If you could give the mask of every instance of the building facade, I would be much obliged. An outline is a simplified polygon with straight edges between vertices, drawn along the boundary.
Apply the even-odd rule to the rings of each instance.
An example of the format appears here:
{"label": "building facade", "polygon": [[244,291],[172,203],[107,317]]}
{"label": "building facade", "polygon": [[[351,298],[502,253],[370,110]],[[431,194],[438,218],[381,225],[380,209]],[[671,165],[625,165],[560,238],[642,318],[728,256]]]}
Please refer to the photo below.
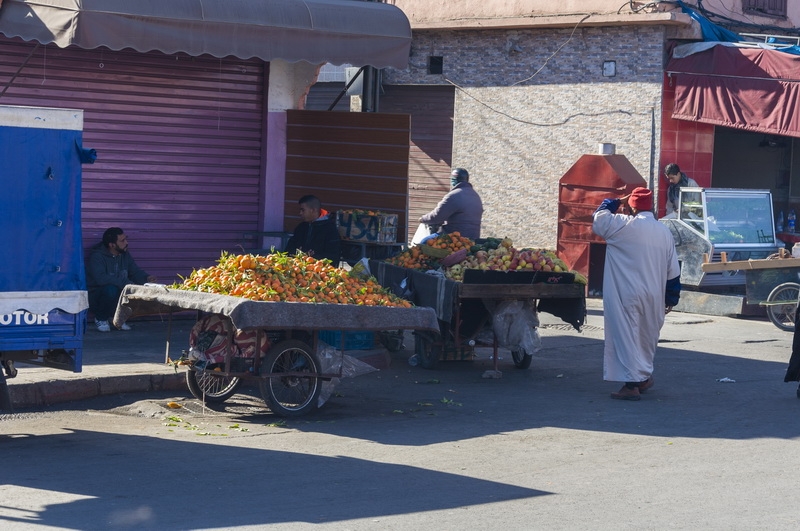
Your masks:
{"label": "building facade", "polygon": [[[625,5],[609,1],[553,2],[454,1],[441,5],[419,0],[392,0],[410,18],[413,36],[409,68],[384,70],[385,102],[397,111],[396,96],[424,86],[452,96],[451,153],[439,157],[472,172],[474,185],[485,201],[483,236],[509,236],[520,245],[555,248],[559,180],[581,155],[597,152],[599,143],[614,143],[618,154],[625,155],[657,195],[662,210],[666,183],[662,175],[663,165],[673,161],[703,186],[765,187],[773,189],[776,201],[790,201],[789,173],[778,179],[756,182],[740,170],[745,159],[757,158],[766,173],[791,172],[785,164],[795,143],[791,137],[780,141],[787,151],[775,154],[757,147],[763,138],[742,138],[756,133],[745,133],[696,120],[673,119],[674,80],[664,72],[674,45],[703,40],[701,25],[674,3],[632,3]],[[715,22],[742,21],[745,25],[731,26],[739,32],[791,34],[800,18],[800,6],[785,2],[746,0],[732,2],[722,0],[685,3],[704,14],[725,16]],[[442,194],[447,188],[447,172],[427,175],[429,187]],[[431,206],[435,194],[428,194],[425,204],[417,202],[419,212]],[[412,113],[412,152],[415,144],[415,121]],[[447,104],[447,97],[440,96],[440,104]],[[742,151],[743,143],[754,147]]]}

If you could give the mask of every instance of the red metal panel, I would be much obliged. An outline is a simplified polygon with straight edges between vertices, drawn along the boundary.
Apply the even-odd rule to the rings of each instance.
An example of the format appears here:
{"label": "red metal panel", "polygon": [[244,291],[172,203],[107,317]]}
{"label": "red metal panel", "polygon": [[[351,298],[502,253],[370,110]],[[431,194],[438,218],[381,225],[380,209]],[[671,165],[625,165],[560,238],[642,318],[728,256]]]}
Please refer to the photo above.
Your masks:
{"label": "red metal panel", "polygon": [[624,155],[584,155],[560,178],[557,238],[557,254],[571,267],[586,276],[590,276],[590,243],[604,243],[602,239],[592,232],[592,215],[603,199],[624,196],[635,188],[641,186],[646,187],[647,183]]}
{"label": "red metal panel", "polygon": [[23,66],[3,97],[3,104],[84,109],[84,146],[98,150],[97,163],[83,166],[83,228],[85,248],[97,242],[107,226],[120,226],[129,234],[131,252],[143,268],[168,283],[216,260],[223,249],[234,250],[244,231],[257,230],[260,212],[262,152],[262,130],[265,70],[263,61],[124,51],[60,49],[52,45],[40,46],[25,63],[35,44],[0,37],[0,79],[4,84]]}

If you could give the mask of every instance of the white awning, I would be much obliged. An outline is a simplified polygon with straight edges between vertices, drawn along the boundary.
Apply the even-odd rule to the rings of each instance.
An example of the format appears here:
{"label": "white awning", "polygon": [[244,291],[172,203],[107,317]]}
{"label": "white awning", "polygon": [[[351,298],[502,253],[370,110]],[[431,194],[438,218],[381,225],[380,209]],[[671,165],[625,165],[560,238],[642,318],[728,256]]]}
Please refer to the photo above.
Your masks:
{"label": "white awning", "polygon": [[328,62],[336,65],[347,64],[407,68],[411,41],[411,31],[408,19],[400,9],[388,4],[355,0],[0,0],[0,33],[8,37],[16,37],[45,44],[53,43],[62,48],[73,45],[87,50],[104,46],[113,50],[132,49],[142,52],[185,53],[194,56],[209,54],[216,57],[234,56],[243,59],[257,57],[266,61],[281,59],[289,62],[306,61],[315,64]]}

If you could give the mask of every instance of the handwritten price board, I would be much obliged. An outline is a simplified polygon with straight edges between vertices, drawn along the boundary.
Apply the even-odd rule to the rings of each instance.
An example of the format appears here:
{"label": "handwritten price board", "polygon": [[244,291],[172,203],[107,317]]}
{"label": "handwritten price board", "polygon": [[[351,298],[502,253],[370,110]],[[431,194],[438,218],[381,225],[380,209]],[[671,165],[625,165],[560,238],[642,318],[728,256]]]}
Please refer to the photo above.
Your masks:
{"label": "handwritten price board", "polygon": [[337,223],[341,239],[345,240],[382,243],[394,243],[397,239],[397,232],[398,216],[385,214],[374,215],[362,214],[346,211],[339,211],[337,217]]}

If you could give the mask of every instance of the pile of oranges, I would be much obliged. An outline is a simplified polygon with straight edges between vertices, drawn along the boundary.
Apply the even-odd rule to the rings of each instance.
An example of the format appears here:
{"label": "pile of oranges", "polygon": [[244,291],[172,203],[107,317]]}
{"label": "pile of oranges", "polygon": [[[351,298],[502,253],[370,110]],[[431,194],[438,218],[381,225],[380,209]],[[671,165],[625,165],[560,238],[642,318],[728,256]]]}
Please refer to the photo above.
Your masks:
{"label": "pile of oranges", "polygon": [[279,301],[317,303],[348,304],[374,306],[412,307],[411,303],[396,296],[378,284],[374,277],[364,280],[349,275],[347,271],[331,266],[329,260],[318,260],[301,253],[291,256],[286,253],[275,253],[265,256],[248,254],[238,255],[223,253],[216,266],[196,270],[182,282],[171,287],[179,289],[236,296],[258,301]]}
{"label": "pile of oranges", "polygon": [[[418,269],[425,270],[438,269],[440,265],[438,259],[434,257],[426,255],[420,246],[414,246],[403,252],[386,260],[389,264],[410,269]],[[444,234],[427,241],[426,245],[435,249],[447,251],[447,254],[464,249],[468,250],[475,244],[474,241],[461,235],[457,231],[449,234]]]}
{"label": "pile of oranges", "polygon": [[447,234],[443,234],[435,238],[426,241],[425,244],[433,248],[446,250],[450,252],[450,253],[465,249],[469,250],[475,243],[474,241],[466,237],[461,236],[458,231]]}
{"label": "pile of oranges", "polygon": [[386,262],[396,266],[411,269],[417,269],[424,270],[437,269],[439,265],[438,259],[424,254],[419,246],[415,246],[393,257],[386,259]]}

